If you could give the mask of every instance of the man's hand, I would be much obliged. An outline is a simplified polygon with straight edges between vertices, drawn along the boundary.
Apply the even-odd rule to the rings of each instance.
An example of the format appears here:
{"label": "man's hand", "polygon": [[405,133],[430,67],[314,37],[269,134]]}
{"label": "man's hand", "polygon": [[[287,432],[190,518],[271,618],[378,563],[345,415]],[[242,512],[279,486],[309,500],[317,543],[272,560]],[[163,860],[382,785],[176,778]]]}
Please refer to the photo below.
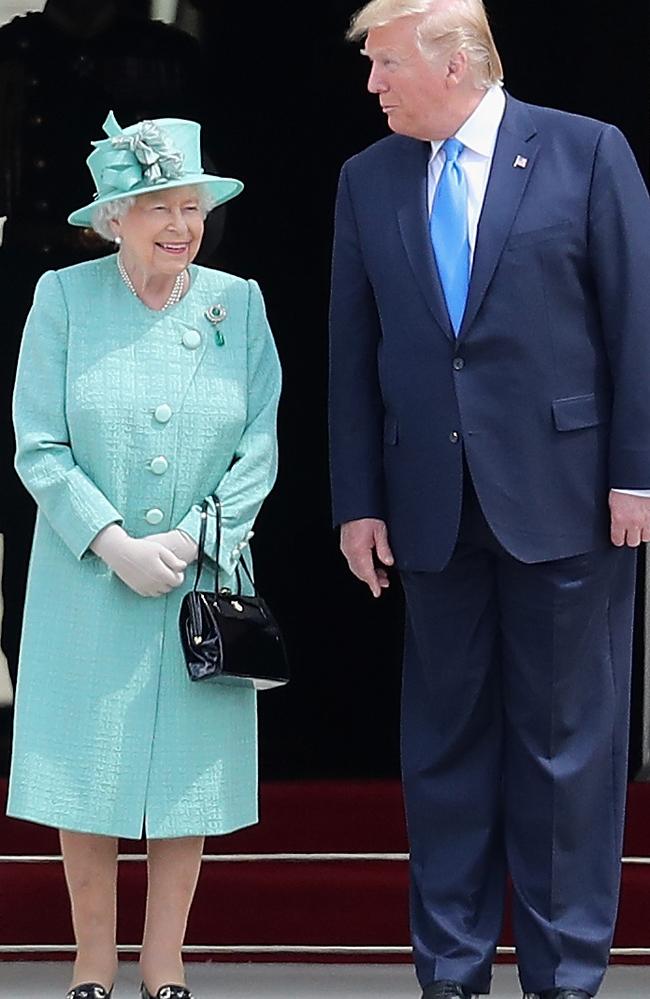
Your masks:
{"label": "man's hand", "polygon": [[641,542],[650,542],[650,498],[636,496],[611,490],[609,496],[609,503],[611,515],[611,541],[616,546],[638,547]]}
{"label": "man's hand", "polygon": [[374,597],[379,597],[383,589],[389,588],[389,580],[385,569],[375,564],[375,558],[385,566],[391,566],[395,563],[388,540],[386,523],[380,519],[365,518],[344,523],[341,528],[341,549],[353,574],[368,585]]}

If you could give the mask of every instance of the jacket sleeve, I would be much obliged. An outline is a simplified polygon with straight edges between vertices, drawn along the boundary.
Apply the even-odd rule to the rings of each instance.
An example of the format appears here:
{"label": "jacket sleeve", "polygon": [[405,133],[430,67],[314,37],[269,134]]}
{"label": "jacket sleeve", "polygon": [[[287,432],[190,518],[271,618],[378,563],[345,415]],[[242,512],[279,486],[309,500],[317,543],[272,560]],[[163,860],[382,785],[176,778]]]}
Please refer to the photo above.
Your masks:
{"label": "jacket sleeve", "polygon": [[66,419],[65,397],[68,343],[68,319],[66,303],[58,276],[50,270],[41,277],[36,287],[34,301],[25,326],[18,364],[13,403],[13,413],[17,447],[15,465],[18,475],[51,526],[78,560],[84,555],[95,536],[111,522],[122,523],[123,518],[75,460]]}
{"label": "jacket sleeve", "polygon": [[[280,363],[267,319],[261,291],[255,281],[250,281],[247,318],[247,418],[245,427],[229,469],[212,490],[219,498],[222,509],[222,535],[218,566],[226,576],[232,575],[243,552],[252,536],[253,524],[265,498],[271,490],[277,474],[277,442],[276,423],[281,384]],[[196,503],[176,526],[188,534],[198,543],[199,538],[201,505]],[[210,499],[211,508],[207,523],[206,553],[214,552],[216,542],[214,509]]]}
{"label": "jacket sleeve", "polygon": [[613,126],[606,126],[601,135],[595,159],[589,205],[589,249],[603,331],[613,382],[613,400],[610,439],[610,486],[619,489],[650,489],[650,393],[648,389],[648,372],[650,361],[650,199],[632,152],[621,132]]}
{"label": "jacket sleeve", "polygon": [[365,269],[351,194],[347,167],[343,166],[336,202],[330,310],[330,366],[329,399],[330,460],[333,520],[335,526],[348,521],[368,517],[386,520],[383,468],[383,424],[384,410],[379,383],[378,354],[380,339],[380,323],[373,291]]}

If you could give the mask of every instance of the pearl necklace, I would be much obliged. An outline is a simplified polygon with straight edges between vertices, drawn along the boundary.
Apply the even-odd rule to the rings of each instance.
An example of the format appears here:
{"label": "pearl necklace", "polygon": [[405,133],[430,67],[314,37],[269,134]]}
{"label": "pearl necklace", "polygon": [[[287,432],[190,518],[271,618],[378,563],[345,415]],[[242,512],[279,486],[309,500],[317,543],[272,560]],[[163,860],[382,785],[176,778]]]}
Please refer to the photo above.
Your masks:
{"label": "pearl necklace", "polygon": [[[186,270],[182,270],[176,277],[170,294],[168,298],[159,311],[164,311],[173,305],[177,304],[183,296]],[[119,272],[124,282],[134,296],[140,298],[119,254],[117,254],[116,259]]]}

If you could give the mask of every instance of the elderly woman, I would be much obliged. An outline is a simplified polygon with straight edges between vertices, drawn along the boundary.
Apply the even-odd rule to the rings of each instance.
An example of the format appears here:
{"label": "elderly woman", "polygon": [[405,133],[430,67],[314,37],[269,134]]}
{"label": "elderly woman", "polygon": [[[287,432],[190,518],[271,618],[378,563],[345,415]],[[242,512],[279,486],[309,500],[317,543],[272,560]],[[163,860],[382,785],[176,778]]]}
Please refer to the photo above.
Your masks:
{"label": "elderly woman", "polygon": [[[92,226],[118,244],[118,254],[42,275],[25,331],[15,388],[16,468],[38,507],[24,621],[8,814],[59,828],[77,948],[70,999],[110,997],[116,970],[116,876],[118,837],[147,837],[149,882],[141,962],[143,999],[188,999],[180,951],[198,874],[204,836],[226,833],[257,821],[256,708],[253,685],[235,680],[192,684],[187,676],[178,633],[179,603],[191,584],[184,571],[196,559],[202,500],[218,494],[223,511],[222,543],[218,555],[221,586],[228,585],[251,536],[252,525],[276,475],[275,423],[280,384],[279,365],[257,283],[194,265],[207,211],[241,192],[241,182],[202,173],[197,123],[166,118],[120,129],[111,112],[88,163],[98,190],[93,202],[69,216],[73,225]],[[215,518],[208,518],[206,552],[215,555]]]}

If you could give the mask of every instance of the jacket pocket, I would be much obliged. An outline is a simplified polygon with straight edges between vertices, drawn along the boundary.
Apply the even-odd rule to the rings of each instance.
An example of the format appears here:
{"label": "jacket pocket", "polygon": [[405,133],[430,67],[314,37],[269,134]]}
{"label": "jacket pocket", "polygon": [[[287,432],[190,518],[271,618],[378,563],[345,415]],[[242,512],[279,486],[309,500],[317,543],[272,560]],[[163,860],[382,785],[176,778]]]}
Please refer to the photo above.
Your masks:
{"label": "jacket pocket", "polygon": [[553,400],[552,405],[553,418],[555,426],[558,431],[571,431],[590,427],[609,422],[610,416],[610,400],[605,396],[599,396],[592,394]]}
{"label": "jacket pocket", "polygon": [[544,242],[560,238],[568,234],[573,227],[573,223],[569,221],[565,221],[553,225],[531,230],[520,232],[515,232],[511,234],[505,245],[506,250],[513,249],[523,246]]}
{"label": "jacket pocket", "polygon": [[390,414],[385,414],[384,421],[384,444],[389,445],[396,445],[398,441],[398,425],[396,417]]}

